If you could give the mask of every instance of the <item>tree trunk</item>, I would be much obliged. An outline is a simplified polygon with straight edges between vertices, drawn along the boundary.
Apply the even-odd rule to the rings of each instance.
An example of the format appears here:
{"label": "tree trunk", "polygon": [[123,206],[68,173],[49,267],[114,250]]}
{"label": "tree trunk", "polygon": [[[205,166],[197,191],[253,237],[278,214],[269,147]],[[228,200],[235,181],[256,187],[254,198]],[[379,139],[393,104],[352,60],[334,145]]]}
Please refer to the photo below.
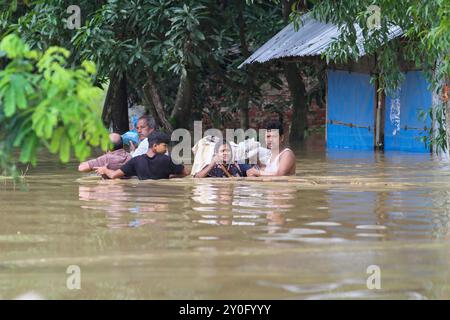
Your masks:
{"label": "tree trunk", "polygon": [[181,75],[180,80],[174,107],[171,114],[170,118],[173,122],[175,128],[188,128],[190,124],[193,95],[193,74],[191,70],[187,70],[184,74]]}
{"label": "tree trunk", "polygon": [[155,116],[155,121],[160,124],[161,127],[167,132],[172,132],[173,130],[172,126],[166,117],[164,109],[164,104],[162,98],[159,93],[156,83],[156,78],[152,70],[147,70],[147,81],[143,87],[143,91],[146,98],[150,103],[150,108],[154,108],[154,111],[151,113]]}
{"label": "tree trunk", "polygon": [[283,0],[282,2],[283,12],[283,16],[284,22],[286,22],[287,23],[292,9],[292,5],[294,0]]}
{"label": "tree trunk", "polygon": [[241,92],[238,99],[238,103],[241,116],[240,123],[242,129],[246,130],[248,129],[250,125],[249,116],[249,96],[247,92],[243,91],[241,91]]}
{"label": "tree trunk", "polygon": [[108,129],[112,125],[112,131],[117,133],[122,134],[129,130],[128,106],[127,85],[126,76],[122,76],[120,79],[115,75],[110,76],[110,84],[107,93],[103,109],[102,118],[103,122]]}
{"label": "tree trunk", "polygon": [[146,92],[146,89],[142,88],[142,92],[144,104],[147,109],[148,110],[155,121],[157,128],[161,128],[164,126],[163,125],[159,117],[155,107],[150,96],[148,92]]}
{"label": "tree trunk", "polygon": [[446,146],[447,148],[446,153],[448,157],[450,153],[450,101],[448,96],[449,94],[449,87],[450,85],[448,77],[445,81],[443,88],[442,96],[441,98],[444,105],[445,114],[446,134]]}
{"label": "tree trunk", "polygon": [[293,143],[301,141],[304,139],[304,133],[307,127],[307,116],[306,93],[305,86],[302,79],[301,79],[298,67],[293,63],[285,65],[285,73],[291,95],[293,112],[292,117],[290,133],[289,140]]}
{"label": "tree trunk", "polygon": [[[239,93],[238,104],[241,115],[241,128],[245,130],[249,128],[250,124],[249,113],[250,92],[252,92],[252,88],[254,85],[255,73],[257,72],[253,66],[249,64],[247,72],[247,78],[243,90]],[[240,10],[238,15],[237,20],[239,27],[239,34],[242,53],[245,58],[250,57],[250,50],[247,42],[246,35],[246,26],[243,13],[244,11],[245,3],[240,1]]]}
{"label": "tree trunk", "polygon": [[109,102],[111,100],[111,96],[113,91],[112,86],[113,88],[112,80],[111,78],[107,93],[104,103],[102,114],[102,120],[105,127],[109,129],[110,128],[111,120],[111,106]]}
{"label": "tree trunk", "polygon": [[[285,74],[291,96],[293,110],[289,140],[293,143],[301,141],[304,139],[304,133],[307,127],[307,116],[306,93],[305,87],[303,80],[300,76],[299,69],[295,63],[290,63],[285,65]],[[283,18],[286,23],[288,23],[290,14],[292,10],[292,6],[295,2],[295,0],[283,0]],[[302,6],[304,3],[299,2],[298,5]]]}

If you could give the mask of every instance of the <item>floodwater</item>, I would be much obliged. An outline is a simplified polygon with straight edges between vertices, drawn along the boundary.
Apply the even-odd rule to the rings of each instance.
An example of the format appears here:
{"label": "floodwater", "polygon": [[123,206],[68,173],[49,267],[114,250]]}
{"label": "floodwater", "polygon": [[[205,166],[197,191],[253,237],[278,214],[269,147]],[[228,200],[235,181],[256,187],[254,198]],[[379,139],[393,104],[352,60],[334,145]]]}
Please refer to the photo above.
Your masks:
{"label": "floodwater", "polygon": [[[428,154],[390,152],[382,153],[342,150],[326,150],[320,140],[310,140],[308,144],[297,149],[297,176],[289,179],[282,178],[277,181],[253,180],[177,179],[166,181],[101,181],[76,172],[76,162],[64,165],[45,155],[37,168],[30,170],[22,185],[15,185],[10,181],[0,181],[0,299],[13,299],[24,294],[47,299],[384,299],[450,299],[450,239],[449,230],[450,194],[450,172],[448,163],[438,161]],[[68,289],[79,283],[66,271],[73,265],[80,267],[80,289]]]}

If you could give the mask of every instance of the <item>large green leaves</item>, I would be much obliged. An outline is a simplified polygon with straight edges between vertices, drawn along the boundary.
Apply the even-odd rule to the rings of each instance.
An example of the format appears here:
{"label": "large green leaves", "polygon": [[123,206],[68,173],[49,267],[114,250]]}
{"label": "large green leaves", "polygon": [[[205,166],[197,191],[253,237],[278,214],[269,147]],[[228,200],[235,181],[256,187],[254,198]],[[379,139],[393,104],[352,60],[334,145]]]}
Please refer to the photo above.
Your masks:
{"label": "large green leaves", "polygon": [[108,143],[108,132],[103,126],[99,112],[102,93],[100,89],[94,86],[92,77],[96,72],[95,63],[84,61],[81,68],[68,68],[66,61],[70,53],[65,49],[57,47],[51,47],[42,54],[30,50],[17,35],[11,34],[3,39],[0,43],[0,47],[10,59],[5,68],[0,71],[0,136],[3,140],[0,148],[2,171],[7,164],[13,162],[12,155],[15,147],[20,149],[19,162],[36,164],[37,160],[36,155],[39,148],[46,147],[51,153],[59,153],[61,162],[69,162],[72,148],[77,159],[83,160],[88,157],[93,146],[100,146],[105,150]]}

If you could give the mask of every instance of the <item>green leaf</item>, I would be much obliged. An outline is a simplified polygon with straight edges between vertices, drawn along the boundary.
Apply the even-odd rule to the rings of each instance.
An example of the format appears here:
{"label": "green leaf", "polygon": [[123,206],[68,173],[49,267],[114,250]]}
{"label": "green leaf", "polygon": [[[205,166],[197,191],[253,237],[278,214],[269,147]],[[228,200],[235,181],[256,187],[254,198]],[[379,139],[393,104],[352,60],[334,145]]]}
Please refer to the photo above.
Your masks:
{"label": "green leaf", "polygon": [[22,129],[16,137],[13,144],[14,147],[19,147],[22,142],[22,141],[32,130],[31,126],[28,127],[23,129]]}
{"label": "green leaf", "polygon": [[26,109],[28,105],[27,101],[26,92],[24,91],[29,90],[29,85],[23,76],[19,75],[14,75],[16,76],[11,77],[11,85],[14,89],[17,106],[20,109]]}
{"label": "green leaf", "polygon": [[10,34],[3,38],[3,39],[0,43],[0,51],[4,51],[9,59],[13,59],[17,58],[22,57],[27,53],[30,51],[28,45],[24,42],[15,34]]}
{"label": "green leaf", "polygon": [[82,65],[86,71],[87,72],[92,75],[96,73],[96,68],[95,63],[91,61],[86,60],[82,62]]}
{"label": "green leaf", "polygon": [[67,135],[65,133],[61,135],[60,146],[60,150],[59,154],[61,162],[66,163],[70,160],[70,141]]}
{"label": "green leaf", "polygon": [[56,153],[59,150],[61,138],[64,133],[64,128],[60,127],[58,127],[55,131],[52,138],[51,143],[49,147],[49,151],[52,153]]}
{"label": "green leaf", "polygon": [[5,107],[5,113],[6,117],[10,117],[15,113],[16,109],[16,94],[13,86],[10,86],[9,89],[7,89],[4,99],[6,100],[4,101]]}
{"label": "green leaf", "polygon": [[32,135],[29,139],[25,140],[24,144],[21,150],[19,161],[23,163],[27,163],[31,161],[32,160],[32,156],[37,146],[38,139],[36,135]]}

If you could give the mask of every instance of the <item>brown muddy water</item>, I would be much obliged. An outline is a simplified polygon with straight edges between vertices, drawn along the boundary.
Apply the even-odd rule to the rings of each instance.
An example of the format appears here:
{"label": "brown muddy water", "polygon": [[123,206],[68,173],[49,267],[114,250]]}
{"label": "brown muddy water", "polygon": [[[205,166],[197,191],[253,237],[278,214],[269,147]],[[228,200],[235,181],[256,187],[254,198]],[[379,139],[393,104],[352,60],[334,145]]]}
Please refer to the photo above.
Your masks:
{"label": "brown muddy water", "polygon": [[[3,180],[0,184],[0,299],[13,299],[26,293],[47,299],[379,299],[450,299],[450,239],[449,230],[450,194],[450,165],[427,154],[390,152],[382,153],[343,150],[337,151],[326,150],[321,142],[313,141],[297,150],[297,174],[294,178],[269,181],[259,179],[243,180],[178,179],[167,181],[102,181],[76,172],[76,162],[61,166],[53,157],[43,156],[38,167],[31,169],[22,185]],[[72,264],[80,267],[80,289],[67,289],[68,269]],[[381,289],[368,289],[368,266],[379,266]]]}

